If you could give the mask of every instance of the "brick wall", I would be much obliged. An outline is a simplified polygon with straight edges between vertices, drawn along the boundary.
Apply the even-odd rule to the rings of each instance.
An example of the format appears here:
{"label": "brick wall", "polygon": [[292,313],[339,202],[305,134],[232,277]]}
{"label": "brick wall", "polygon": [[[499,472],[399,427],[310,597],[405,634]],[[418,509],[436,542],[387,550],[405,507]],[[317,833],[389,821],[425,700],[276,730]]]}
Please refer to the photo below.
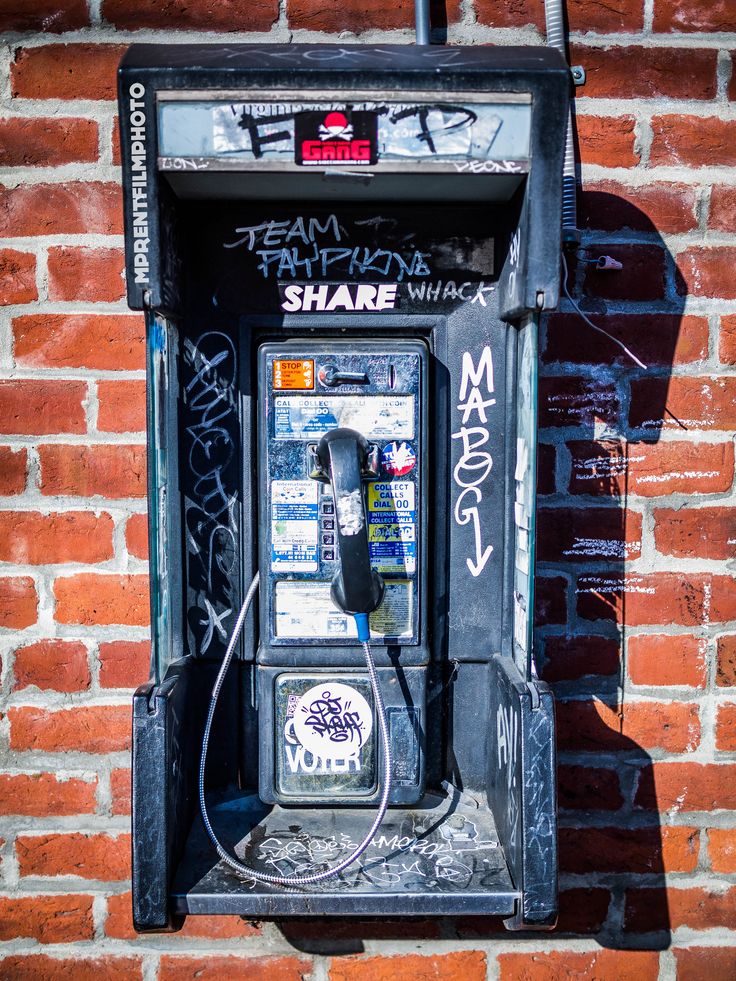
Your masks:
{"label": "brick wall", "polygon": [[[624,263],[621,273],[602,273],[580,260],[570,274],[587,311],[650,365],[644,373],[564,307],[547,322],[541,401],[539,648],[560,702],[561,921],[553,934],[515,938],[491,920],[261,923],[194,917],[178,935],[135,938],[128,913],[130,689],[148,676],[142,322],[123,302],[119,159],[115,129],[114,74],[119,55],[132,40],[367,40],[411,42],[412,3],[363,0],[0,0],[0,168],[0,552],[0,639],[2,712],[0,734],[0,977],[11,979],[216,979],[348,981],[459,979],[730,979],[736,974],[736,591],[731,575],[736,549],[733,431],[736,420],[736,5],[730,0],[568,0],[573,62],[585,65],[589,80],[577,99],[585,258],[608,254]],[[452,0],[432,5],[450,43],[541,43],[542,0]]]}

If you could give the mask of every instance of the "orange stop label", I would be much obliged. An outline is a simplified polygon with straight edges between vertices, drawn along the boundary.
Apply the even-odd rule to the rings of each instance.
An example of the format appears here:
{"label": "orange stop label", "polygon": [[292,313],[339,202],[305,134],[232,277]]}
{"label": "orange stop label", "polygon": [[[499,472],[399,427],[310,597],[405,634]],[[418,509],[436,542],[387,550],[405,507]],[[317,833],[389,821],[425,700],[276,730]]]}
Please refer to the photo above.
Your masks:
{"label": "orange stop label", "polygon": [[314,359],[300,360],[274,359],[273,364],[273,388],[277,390],[310,390],[314,388]]}

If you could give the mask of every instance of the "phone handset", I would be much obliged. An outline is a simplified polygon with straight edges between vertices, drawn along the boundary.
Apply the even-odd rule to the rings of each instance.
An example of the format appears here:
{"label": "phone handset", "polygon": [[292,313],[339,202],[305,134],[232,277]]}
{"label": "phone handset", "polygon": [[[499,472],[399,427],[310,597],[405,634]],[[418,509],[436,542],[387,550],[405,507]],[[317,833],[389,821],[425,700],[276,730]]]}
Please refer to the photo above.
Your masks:
{"label": "phone handset", "polygon": [[379,450],[375,445],[370,445],[362,434],[349,428],[337,428],[324,435],[316,446],[310,447],[315,464],[310,477],[332,485],[337,528],[339,566],[331,584],[331,597],[336,606],[344,612],[355,617],[360,642],[369,640],[368,615],[378,607],[383,599],[384,585],[382,577],[371,567],[366,512],[362,486],[364,479],[377,479]]}

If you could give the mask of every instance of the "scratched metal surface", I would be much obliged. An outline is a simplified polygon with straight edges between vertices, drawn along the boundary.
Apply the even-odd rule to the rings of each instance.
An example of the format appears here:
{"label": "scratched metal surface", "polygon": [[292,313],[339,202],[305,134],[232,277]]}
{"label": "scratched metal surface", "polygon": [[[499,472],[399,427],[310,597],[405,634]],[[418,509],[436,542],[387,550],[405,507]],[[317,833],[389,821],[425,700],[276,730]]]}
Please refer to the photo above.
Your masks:
{"label": "scratched metal surface", "polygon": [[[185,913],[234,913],[244,915],[303,915],[311,913],[351,913],[355,915],[388,912],[395,906],[407,912],[446,914],[477,912],[506,915],[512,913],[518,893],[513,887],[491,814],[485,804],[466,794],[449,797],[427,794],[421,806],[391,810],[364,855],[341,875],[314,886],[292,890],[264,885],[238,876],[216,858],[199,820],[195,821],[171,894],[176,909]],[[319,809],[299,810],[265,806],[254,796],[229,796],[212,805],[209,813],[222,842],[243,861],[263,871],[285,875],[315,873],[345,857],[361,841],[371,817],[365,809]]]}

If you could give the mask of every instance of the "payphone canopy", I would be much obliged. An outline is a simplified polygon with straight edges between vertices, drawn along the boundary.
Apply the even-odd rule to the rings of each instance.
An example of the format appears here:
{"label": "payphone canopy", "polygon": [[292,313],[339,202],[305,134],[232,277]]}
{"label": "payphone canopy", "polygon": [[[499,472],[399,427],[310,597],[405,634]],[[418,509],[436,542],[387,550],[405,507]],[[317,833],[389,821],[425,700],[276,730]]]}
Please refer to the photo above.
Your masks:
{"label": "payphone canopy", "polygon": [[[239,913],[244,915],[484,913],[507,916],[510,928],[547,927],[555,922],[557,873],[553,704],[549,689],[530,675],[534,548],[536,315],[558,301],[563,161],[570,87],[570,73],[559,52],[546,48],[297,45],[133,45],[122,59],[119,86],[128,304],[147,316],[149,528],[155,677],[134,698],[133,783],[133,908],[137,930],[169,929],[183,913]],[[188,519],[196,508],[196,473],[184,444],[198,442],[189,393],[221,384],[222,430],[237,469],[231,499],[240,510],[227,602],[235,611],[265,549],[255,526],[266,505],[255,479],[257,351],[264,362],[271,344],[323,340],[313,329],[318,320],[337,352],[345,337],[415,344],[432,363],[421,382],[435,413],[421,429],[432,461],[444,468],[442,480],[426,481],[434,526],[430,540],[426,505],[416,518],[434,581],[419,584],[409,632],[414,642],[399,655],[388,641],[376,654],[378,670],[391,678],[387,708],[406,747],[436,741],[435,759],[422,752],[407,787],[396,787],[386,834],[400,842],[412,828],[400,889],[369,868],[309,894],[253,889],[227,878],[198,829],[195,808],[199,747],[212,672],[231,622],[209,594],[208,652],[201,650],[200,607],[190,606]],[[416,256],[436,254],[442,281],[402,282],[345,283],[384,297],[404,289],[403,309],[315,318],[281,302],[280,283],[257,279],[252,252],[223,251],[232,215],[288,218],[296,204],[318,224],[338,212],[361,250],[379,249],[372,224],[390,211],[395,244],[417,238]],[[246,718],[236,739],[213,739],[213,785],[241,790],[218,814],[235,842],[255,828],[260,840],[296,820],[302,836],[319,836],[336,814],[354,835],[366,811],[273,806],[276,795],[255,794],[259,764],[273,783],[273,749],[261,746],[250,715],[278,711],[272,697],[292,651],[278,639],[255,664],[256,632],[245,625],[238,691],[224,711]],[[453,476],[474,468],[464,418],[493,405],[495,426],[480,429],[490,487],[485,493]],[[474,538],[496,561],[480,579],[469,550],[482,513],[490,543]],[[221,266],[236,300],[227,312],[218,302]],[[335,288],[326,274],[319,285],[288,282],[290,294]],[[201,342],[224,337],[236,358]],[[265,285],[270,291],[260,309],[250,303]],[[320,672],[343,663],[326,652]],[[428,727],[412,726],[425,707]],[[408,291],[421,285],[421,304]]]}

